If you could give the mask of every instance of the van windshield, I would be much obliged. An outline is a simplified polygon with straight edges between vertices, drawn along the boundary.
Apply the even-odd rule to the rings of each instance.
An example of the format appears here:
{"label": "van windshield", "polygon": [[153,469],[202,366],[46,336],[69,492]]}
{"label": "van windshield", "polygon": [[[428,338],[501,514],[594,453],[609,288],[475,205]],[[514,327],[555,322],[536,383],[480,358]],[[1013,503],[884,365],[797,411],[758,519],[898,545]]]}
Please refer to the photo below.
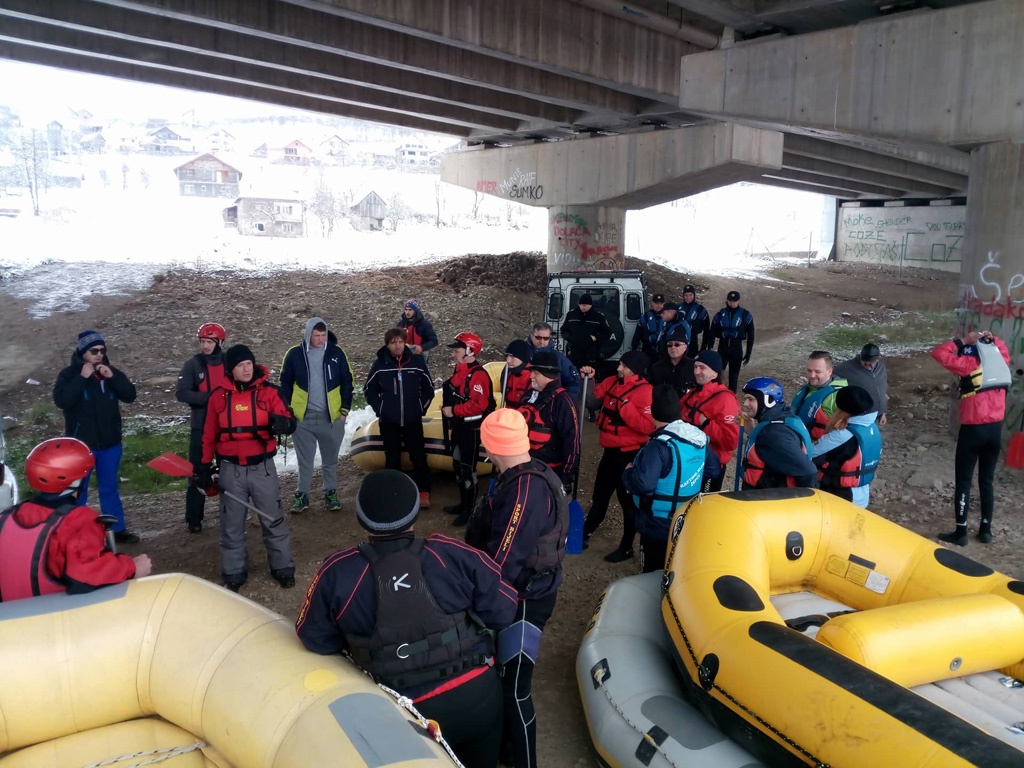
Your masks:
{"label": "van windshield", "polygon": [[571,288],[570,297],[570,308],[577,307],[581,296],[589,293],[593,300],[593,307],[610,319],[620,320],[619,288],[611,286],[580,286]]}

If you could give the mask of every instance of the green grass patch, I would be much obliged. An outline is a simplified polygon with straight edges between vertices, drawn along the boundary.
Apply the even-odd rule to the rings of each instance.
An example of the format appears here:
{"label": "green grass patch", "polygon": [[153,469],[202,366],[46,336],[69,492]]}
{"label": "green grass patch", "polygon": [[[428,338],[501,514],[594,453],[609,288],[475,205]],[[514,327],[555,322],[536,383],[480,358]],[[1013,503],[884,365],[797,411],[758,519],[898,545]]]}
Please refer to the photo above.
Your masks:
{"label": "green grass patch", "polygon": [[839,325],[823,329],[817,334],[823,348],[832,350],[851,349],[858,349],[867,341],[874,341],[883,345],[932,346],[951,336],[956,324],[956,317],[954,311],[932,312],[903,312],[897,320],[880,324],[863,324]]}
{"label": "green grass patch", "polygon": [[[121,494],[154,493],[185,490],[188,481],[184,478],[172,478],[157,472],[146,465],[148,461],[165,452],[174,452],[186,458],[188,453],[189,427],[187,423],[168,425],[154,424],[144,419],[128,418],[124,420],[123,439],[123,454],[120,468]],[[7,435],[7,465],[16,474],[23,499],[32,493],[25,480],[24,463],[29,452],[40,442],[56,435],[52,429],[20,429]],[[96,481],[94,474],[90,485],[95,488]],[[96,500],[93,493],[90,500]]]}

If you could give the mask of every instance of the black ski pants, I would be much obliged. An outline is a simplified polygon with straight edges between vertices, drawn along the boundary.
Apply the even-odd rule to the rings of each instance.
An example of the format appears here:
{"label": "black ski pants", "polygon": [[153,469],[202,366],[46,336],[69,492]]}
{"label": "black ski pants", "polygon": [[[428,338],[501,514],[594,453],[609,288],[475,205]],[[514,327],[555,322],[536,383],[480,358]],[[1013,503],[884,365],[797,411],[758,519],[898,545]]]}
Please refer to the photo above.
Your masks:
{"label": "black ski pants", "polygon": [[502,683],[497,669],[493,667],[469,681],[438,695],[415,702],[417,709],[424,717],[436,721],[440,726],[442,735],[466,768],[494,768],[498,764],[503,722]]}
{"label": "black ski pants", "polygon": [[[204,517],[204,509],[207,495],[194,484],[190,482],[186,490],[185,509],[185,522],[190,528],[200,525]],[[203,428],[191,428],[190,433],[188,457],[194,468],[202,460],[202,444]]]}
{"label": "black ski pants", "polygon": [[738,389],[738,384],[743,357],[743,347],[744,341],[740,339],[721,339],[718,348],[723,364],[723,375],[728,369],[728,386],[735,393]]}
{"label": "black ski pants", "polygon": [[418,420],[402,426],[382,420],[378,421],[385,457],[385,468],[401,470],[401,458],[403,442],[413,468],[410,475],[415,482],[419,490],[429,492],[431,488],[431,475],[427,462],[422,421]]}
{"label": "black ski pants", "polygon": [[590,510],[585,520],[584,535],[589,536],[595,532],[604,520],[613,492],[616,494],[623,513],[623,532],[619,547],[624,550],[632,548],[636,532],[635,519],[637,509],[632,496],[626,489],[622,477],[626,467],[637,455],[639,449],[625,451],[615,448],[605,448],[597,469]]}

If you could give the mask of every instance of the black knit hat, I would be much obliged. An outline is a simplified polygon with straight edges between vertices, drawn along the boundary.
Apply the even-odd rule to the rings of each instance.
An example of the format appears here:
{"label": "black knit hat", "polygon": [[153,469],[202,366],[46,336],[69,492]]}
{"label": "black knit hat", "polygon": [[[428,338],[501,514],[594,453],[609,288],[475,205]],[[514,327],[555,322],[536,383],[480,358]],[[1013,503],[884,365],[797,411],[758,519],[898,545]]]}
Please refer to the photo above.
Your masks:
{"label": "black knit hat", "polygon": [[873,399],[868,391],[858,386],[853,385],[843,387],[837,391],[835,399],[836,407],[852,416],[860,416],[875,410]]}
{"label": "black knit hat", "polygon": [[593,298],[589,293],[585,293],[579,297],[578,305],[593,305]]}
{"label": "black knit hat", "polygon": [[256,360],[254,355],[250,348],[243,344],[235,344],[226,350],[224,358],[225,372],[230,373],[240,363],[246,361],[251,361],[255,366]]}
{"label": "black knit hat", "polygon": [[723,366],[722,360],[720,354],[716,351],[712,349],[709,349],[699,352],[695,361],[700,362],[717,373],[721,374]]}
{"label": "black knit hat", "polygon": [[643,376],[646,371],[649,364],[649,358],[645,353],[635,350],[625,352],[621,357],[620,362],[636,375]]}
{"label": "black knit hat", "polygon": [[385,469],[373,472],[364,478],[356,499],[356,512],[359,523],[372,534],[384,534],[400,532],[411,526],[418,517],[420,510],[419,491],[414,481],[403,472],[391,469]]}
{"label": "black knit hat", "polygon": [[688,284],[684,286],[683,292],[684,296],[687,293],[696,294],[695,286],[691,284]]}
{"label": "black knit hat", "polygon": [[668,384],[660,384],[653,389],[652,396],[651,415],[654,420],[666,423],[673,422],[680,419],[680,407],[679,396],[674,387]]}
{"label": "black knit hat", "polygon": [[536,370],[540,373],[550,378],[554,378],[560,375],[559,359],[556,353],[550,350],[540,350],[534,353],[532,360],[528,367],[529,370]]}
{"label": "black knit hat", "polygon": [[533,348],[523,339],[515,339],[508,344],[505,351],[505,355],[512,355],[524,362],[528,362],[532,359],[533,353]]}

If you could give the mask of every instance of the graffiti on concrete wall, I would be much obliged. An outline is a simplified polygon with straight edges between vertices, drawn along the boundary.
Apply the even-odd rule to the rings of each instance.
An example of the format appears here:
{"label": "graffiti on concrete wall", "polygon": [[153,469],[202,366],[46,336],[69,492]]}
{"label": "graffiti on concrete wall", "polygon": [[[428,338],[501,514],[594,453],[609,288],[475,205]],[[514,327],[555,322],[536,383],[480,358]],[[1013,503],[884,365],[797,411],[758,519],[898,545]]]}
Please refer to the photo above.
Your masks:
{"label": "graffiti on concrete wall", "polygon": [[1011,356],[1012,383],[1008,395],[1004,428],[1011,432],[1017,431],[1024,416],[1024,274],[1013,267],[1009,268],[1002,266],[999,252],[989,252],[986,259],[977,272],[974,283],[961,283],[959,301],[959,335],[973,330],[990,331],[1006,343]]}
{"label": "graffiti on concrete wall", "polygon": [[537,175],[535,171],[529,171],[525,172],[517,167],[507,178],[500,180],[476,180],[476,191],[513,200],[526,201],[539,201],[543,199],[544,193],[544,186],[537,183]]}
{"label": "graffiti on concrete wall", "polygon": [[576,213],[559,212],[551,220],[551,239],[550,259],[553,266],[562,271],[605,269],[621,269],[624,265],[624,253],[622,247],[624,235],[622,224],[614,222],[604,222],[592,226],[587,219]]}
{"label": "graffiti on concrete wall", "polygon": [[899,265],[923,266],[959,271],[966,210],[964,206],[922,206],[897,209],[889,208],[842,208],[837,231],[836,247],[839,260],[869,261]]}

